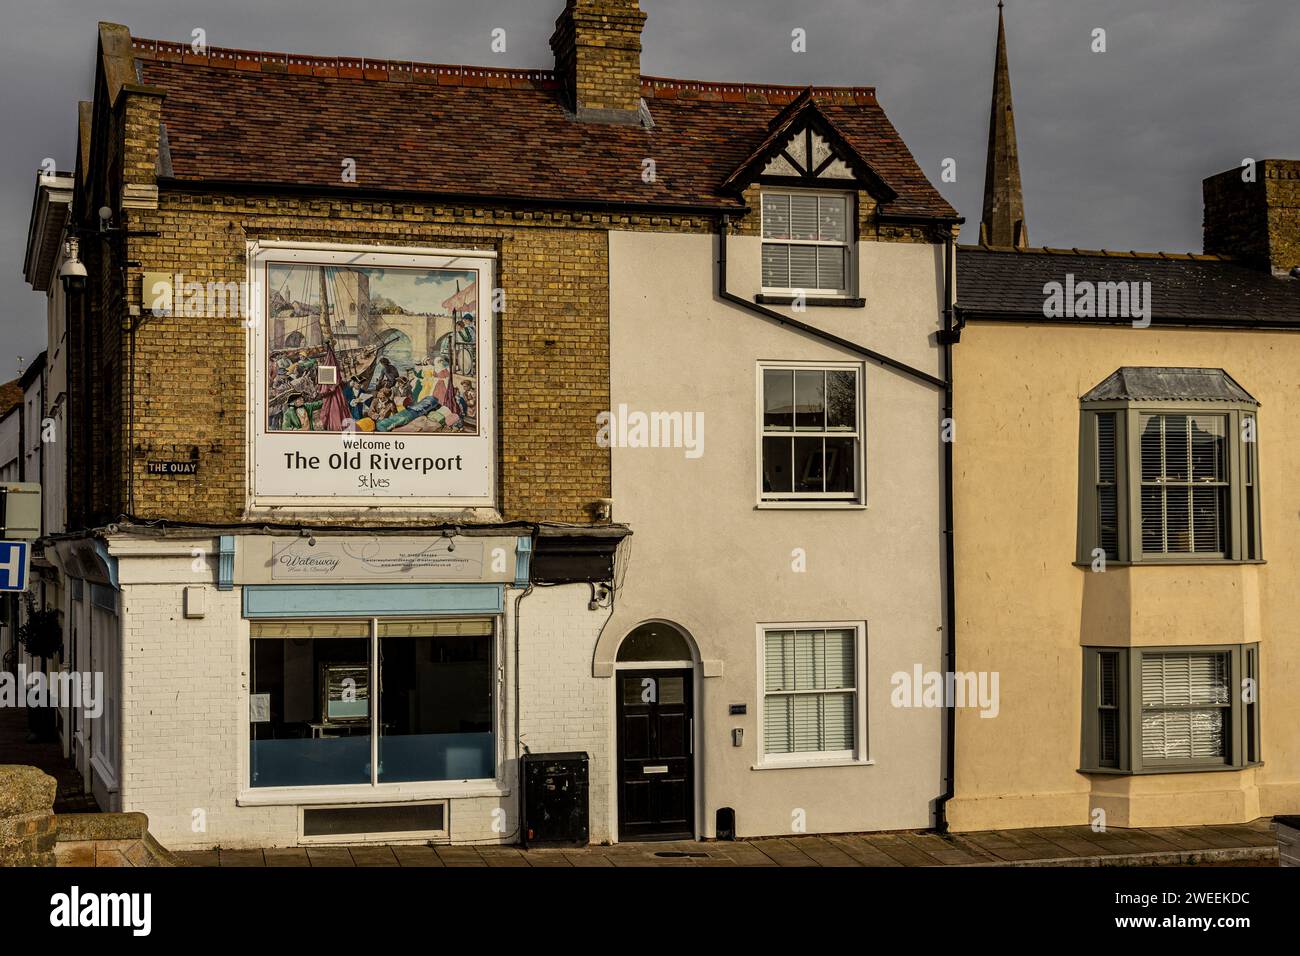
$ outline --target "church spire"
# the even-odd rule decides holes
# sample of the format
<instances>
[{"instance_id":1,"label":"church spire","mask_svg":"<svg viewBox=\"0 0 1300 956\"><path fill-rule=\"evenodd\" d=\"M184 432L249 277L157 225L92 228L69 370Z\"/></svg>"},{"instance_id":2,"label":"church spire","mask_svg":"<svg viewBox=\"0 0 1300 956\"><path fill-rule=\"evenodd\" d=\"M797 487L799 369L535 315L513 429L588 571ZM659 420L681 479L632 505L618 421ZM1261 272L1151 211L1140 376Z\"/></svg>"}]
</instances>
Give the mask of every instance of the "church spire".
<instances>
[{"instance_id":1,"label":"church spire","mask_svg":"<svg viewBox=\"0 0 1300 956\"><path fill-rule=\"evenodd\" d=\"M1022 191L1002 8L1004 4L999 0L999 18L988 142L982 218L980 228L980 243L1003 247L1028 247Z\"/></svg>"}]
</instances>

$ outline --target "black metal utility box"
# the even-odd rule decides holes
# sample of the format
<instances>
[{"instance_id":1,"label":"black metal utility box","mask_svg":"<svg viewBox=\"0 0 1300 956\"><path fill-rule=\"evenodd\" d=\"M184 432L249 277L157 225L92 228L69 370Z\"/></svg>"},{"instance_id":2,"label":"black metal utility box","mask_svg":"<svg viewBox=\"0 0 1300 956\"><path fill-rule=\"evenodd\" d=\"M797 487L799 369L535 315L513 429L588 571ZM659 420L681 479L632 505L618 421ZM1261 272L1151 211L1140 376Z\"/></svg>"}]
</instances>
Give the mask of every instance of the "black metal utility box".
<instances>
[{"instance_id":1,"label":"black metal utility box","mask_svg":"<svg viewBox=\"0 0 1300 956\"><path fill-rule=\"evenodd\" d=\"M589 838L589 790L588 755L584 752L527 754L522 757L522 802L521 840L522 846L557 845L587 846Z\"/></svg>"}]
</instances>

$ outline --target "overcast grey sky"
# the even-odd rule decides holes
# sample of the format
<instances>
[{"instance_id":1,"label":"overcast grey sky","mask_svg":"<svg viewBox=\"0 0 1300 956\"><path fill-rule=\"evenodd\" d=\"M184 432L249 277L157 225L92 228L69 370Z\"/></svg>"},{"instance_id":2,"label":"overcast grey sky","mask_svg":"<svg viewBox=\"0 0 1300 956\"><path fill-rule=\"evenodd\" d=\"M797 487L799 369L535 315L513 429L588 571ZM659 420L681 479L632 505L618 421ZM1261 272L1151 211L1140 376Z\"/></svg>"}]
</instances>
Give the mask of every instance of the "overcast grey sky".
<instances>
[{"instance_id":1,"label":"overcast grey sky","mask_svg":"<svg viewBox=\"0 0 1300 956\"><path fill-rule=\"evenodd\" d=\"M1007 29L1029 236L1034 245L1200 251L1201 179L1250 158L1300 158L1300 5L1294 0L1008 0ZM36 170L45 156L68 170L74 163L76 101L90 98L97 20L123 22L138 36L188 42L195 27L204 29L211 46L515 67L550 67L549 37L562 0L43 0L8 9L0 47L0 284L0 381L16 374L18 354L29 360L45 346L44 301L24 284L21 273ZM642 67L644 73L690 79L806 84L871 85L928 176L967 219L965 240L978 228L996 23L994 0L640 0L647 16ZM957 182L940 183L941 163L948 156L957 162ZM807 53L791 52L791 30L807 30ZM491 30L507 30L507 52L491 52ZM1107 52L1092 53L1092 33L1105 29Z\"/></svg>"}]
</instances>

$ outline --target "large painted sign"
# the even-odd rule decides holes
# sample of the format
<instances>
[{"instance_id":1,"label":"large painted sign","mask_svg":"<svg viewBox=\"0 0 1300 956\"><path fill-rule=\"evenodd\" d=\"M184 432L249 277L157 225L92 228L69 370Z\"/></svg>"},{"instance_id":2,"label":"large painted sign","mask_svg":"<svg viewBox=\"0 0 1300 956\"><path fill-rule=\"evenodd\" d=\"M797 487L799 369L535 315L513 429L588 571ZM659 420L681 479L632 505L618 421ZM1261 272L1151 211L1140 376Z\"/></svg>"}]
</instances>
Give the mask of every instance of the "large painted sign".
<instances>
[{"instance_id":1,"label":"large painted sign","mask_svg":"<svg viewBox=\"0 0 1300 956\"><path fill-rule=\"evenodd\" d=\"M490 254L355 249L313 245L263 244L250 247L250 390L253 506L489 506L493 504L493 329L491 305L495 261Z\"/></svg>"}]
</instances>

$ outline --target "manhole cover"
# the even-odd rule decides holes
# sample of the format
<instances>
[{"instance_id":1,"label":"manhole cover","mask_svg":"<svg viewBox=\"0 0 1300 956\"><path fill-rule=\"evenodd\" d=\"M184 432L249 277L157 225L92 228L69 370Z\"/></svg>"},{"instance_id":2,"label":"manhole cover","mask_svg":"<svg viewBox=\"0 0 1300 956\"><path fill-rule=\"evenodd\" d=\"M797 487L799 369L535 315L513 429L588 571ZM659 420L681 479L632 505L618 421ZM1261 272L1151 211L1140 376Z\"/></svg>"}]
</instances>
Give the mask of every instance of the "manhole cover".
<instances>
[{"instance_id":1,"label":"manhole cover","mask_svg":"<svg viewBox=\"0 0 1300 956\"><path fill-rule=\"evenodd\" d=\"M703 852L683 851L657 851L652 855L662 858L708 858L708 854Z\"/></svg>"}]
</instances>

